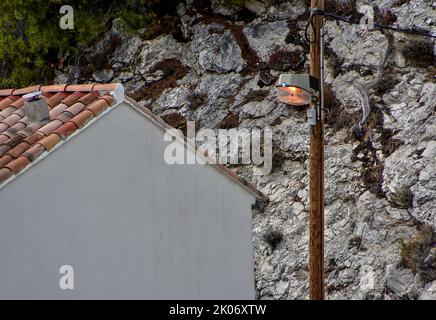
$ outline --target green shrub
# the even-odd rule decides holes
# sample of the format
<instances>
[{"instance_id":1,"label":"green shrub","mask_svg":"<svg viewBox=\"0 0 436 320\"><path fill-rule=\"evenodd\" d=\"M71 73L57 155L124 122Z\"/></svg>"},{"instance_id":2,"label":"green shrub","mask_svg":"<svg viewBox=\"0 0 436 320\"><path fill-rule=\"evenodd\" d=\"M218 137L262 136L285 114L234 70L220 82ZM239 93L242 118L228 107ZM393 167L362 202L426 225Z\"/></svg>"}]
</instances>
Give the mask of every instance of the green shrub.
<instances>
[{"instance_id":1,"label":"green shrub","mask_svg":"<svg viewBox=\"0 0 436 320\"><path fill-rule=\"evenodd\" d=\"M150 0L129 0L121 2L116 0L69 0L68 4L74 8L74 30L62 30L58 24L62 16L59 12L62 5L66 4L65 0L0 0L0 88L26 86L38 83L46 83L53 79L55 69L62 66L62 61L72 61L82 46L90 44L97 39L110 28L112 20L117 17L123 18L132 30L148 27L157 20L155 15L162 15L175 12L178 1Z\"/></svg>"}]
</instances>

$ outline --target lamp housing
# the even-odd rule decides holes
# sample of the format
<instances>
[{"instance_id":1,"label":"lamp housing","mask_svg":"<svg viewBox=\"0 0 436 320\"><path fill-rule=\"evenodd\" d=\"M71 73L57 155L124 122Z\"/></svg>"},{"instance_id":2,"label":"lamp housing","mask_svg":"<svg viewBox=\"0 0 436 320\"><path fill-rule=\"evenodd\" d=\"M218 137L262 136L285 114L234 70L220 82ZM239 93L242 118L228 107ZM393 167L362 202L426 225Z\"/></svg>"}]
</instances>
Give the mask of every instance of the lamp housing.
<instances>
[{"instance_id":1,"label":"lamp housing","mask_svg":"<svg viewBox=\"0 0 436 320\"><path fill-rule=\"evenodd\" d=\"M317 98L320 90L319 79L315 77L308 74L281 74L278 82L276 86L278 90L278 97L280 101L289 104L298 106L305 105L309 104Z\"/></svg>"}]
</instances>

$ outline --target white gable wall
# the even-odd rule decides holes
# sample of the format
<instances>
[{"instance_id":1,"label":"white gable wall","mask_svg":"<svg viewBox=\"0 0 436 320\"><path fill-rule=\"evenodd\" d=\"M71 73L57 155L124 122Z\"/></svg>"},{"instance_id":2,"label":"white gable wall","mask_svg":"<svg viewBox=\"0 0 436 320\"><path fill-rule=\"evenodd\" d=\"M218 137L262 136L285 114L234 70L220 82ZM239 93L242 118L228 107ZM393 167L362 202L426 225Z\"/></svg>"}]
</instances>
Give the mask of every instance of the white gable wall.
<instances>
[{"instance_id":1,"label":"white gable wall","mask_svg":"<svg viewBox=\"0 0 436 320\"><path fill-rule=\"evenodd\" d=\"M251 225L251 206L255 198L227 177L210 166L182 165L168 166L163 160L164 148L163 131L131 107L125 104L119 106L36 164L0 191L0 298L57 298L62 299L89 298L216 299L254 299L253 261ZM61 290L59 269L63 265L71 265L74 269L74 290Z\"/></svg>"}]
</instances>

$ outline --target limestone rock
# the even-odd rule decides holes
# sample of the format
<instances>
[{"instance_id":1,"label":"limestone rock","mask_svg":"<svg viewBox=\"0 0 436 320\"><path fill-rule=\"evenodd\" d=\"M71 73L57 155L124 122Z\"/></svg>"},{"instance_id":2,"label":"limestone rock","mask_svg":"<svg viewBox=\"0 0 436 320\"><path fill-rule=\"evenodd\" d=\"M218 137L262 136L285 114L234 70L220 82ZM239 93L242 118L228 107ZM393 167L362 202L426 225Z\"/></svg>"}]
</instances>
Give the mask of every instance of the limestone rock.
<instances>
[{"instance_id":1,"label":"limestone rock","mask_svg":"<svg viewBox=\"0 0 436 320\"><path fill-rule=\"evenodd\" d=\"M243 59L241 50L232 32L216 22L208 25L200 24L196 27L193 40L191 44L191 49L197 56L200 67L205 71L210 71L220 73L227 73L233 71L239 72L243 70L246 65L246 61Z\"/></svg>"},{"instance_id":2,"label":"limestone rock","mask_svg":"<svg viewBox=\"0 0 436 320\"><path fill-rule=\"evenodd\" d=\"M412 289L414 281L414 277L411 271L407 269L397 269L393 268L387 268L392 270L388 270L387 276L386 283L387 288L393 291L396 295L401 297L408 293Z\"/></svg>"},{"instance_id":3,"label":"limestone rock","mask_svg":"<svg viewBox=\"0 0 436 320\"><path fill-rule=\"evenodd\" d=\"M425 286L418 298L420 300L436 300L436 280Z\"/></svg>"},{"instance_id":4,"label":"limestone rock","mask_svg":"<svg viewBox=\"0 0 436 320\"><path fill-rule=\"evenodd\" d=\"M104 83L108 83L109 82L113 79L114 75L114 71L111 69L104 69L93 73L93 77L96 82Z\"/></svg>"}]
</instances>

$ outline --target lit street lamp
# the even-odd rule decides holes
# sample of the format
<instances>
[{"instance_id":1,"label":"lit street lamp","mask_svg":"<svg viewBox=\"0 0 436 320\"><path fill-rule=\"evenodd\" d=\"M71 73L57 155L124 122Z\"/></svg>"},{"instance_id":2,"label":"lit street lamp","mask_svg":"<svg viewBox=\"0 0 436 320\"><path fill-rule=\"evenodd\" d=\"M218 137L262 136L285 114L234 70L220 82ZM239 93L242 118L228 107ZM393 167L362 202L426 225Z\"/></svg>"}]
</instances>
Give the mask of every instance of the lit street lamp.
<instances>
[{"instance_id":1,"label":"lit street lamp","mask_svg":"<svg viewBox=\"0 0 436 320\"><path fill-rule=\"evenodd\" d=\"M324 281L324 136L323 107L323 87L322 83L323 75L323 32L322 30L323 18L317 15L311 20L312 28L310 46L310 74L284 74L280 76L277 85L279 100L285 103L298 106L310 104L311 106L308 112L308 121L310 125L310 146L309 177L310 181L309 190L309 205L310 209L309 222L309 291L311 300L321 300L325 298ZM324 0L311 0L311 11L316 10L324 10Z\"/></svg>"}]
</instances>

